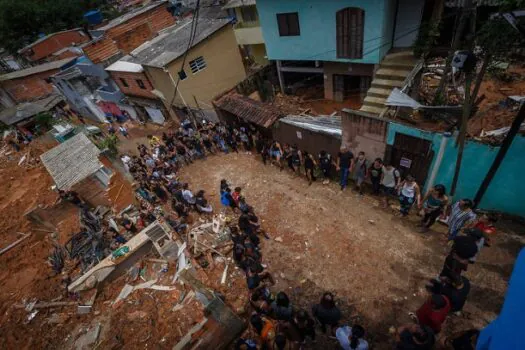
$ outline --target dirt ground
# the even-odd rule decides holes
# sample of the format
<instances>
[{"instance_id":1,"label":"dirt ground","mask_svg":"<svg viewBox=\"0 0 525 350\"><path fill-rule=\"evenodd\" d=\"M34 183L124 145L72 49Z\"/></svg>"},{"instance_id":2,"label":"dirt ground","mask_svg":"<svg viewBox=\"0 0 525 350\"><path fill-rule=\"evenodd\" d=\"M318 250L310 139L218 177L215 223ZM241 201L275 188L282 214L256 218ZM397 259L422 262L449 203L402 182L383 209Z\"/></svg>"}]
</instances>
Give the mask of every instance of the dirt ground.
<instances>
[{"instance_id":1,"label":"dirt ground","mask_svg":"<svg viewBox=\"0 0 525 350\"><path fill-rule=\"evenodd\" d=\"M287 291L295 306L308 309L317 301L323 291L333 291L336 295L347 322L357 320L365 326L368 338L375 349L389 348L390 337L388 331L391 326L398 326L409 321L407 313L416 309L425 299L424 283L439 273L448 248L442 238L443 226L435 224L436 231L423 235L415 231L417 216L413 215L406 221L392 215L392 210L380 210L377 199L370 196L360 197L350 191L340 192L335 184L324 186L318 182L309 187L304 178L299 178L286 171L280 172L276 167L263 165L253 154L231 154L210 157L207 161L194 163L180 172L181 179L188 182L194 190L204 189L215 208L220 208L219 185L221 179L226 179L234 186L241 186L249 204L253 205L265 228L273 238L263 243L263 259L277 280L274 291ZM525 239L517 235L520 226L502 223L502 232L498 234L494 246L484 249L476 264L470 266L466 276L471 280L472 289L462 317L449 317L443 334L475 327L482 327L498 315L515 258Z\"/></svg>"}]
</instances>

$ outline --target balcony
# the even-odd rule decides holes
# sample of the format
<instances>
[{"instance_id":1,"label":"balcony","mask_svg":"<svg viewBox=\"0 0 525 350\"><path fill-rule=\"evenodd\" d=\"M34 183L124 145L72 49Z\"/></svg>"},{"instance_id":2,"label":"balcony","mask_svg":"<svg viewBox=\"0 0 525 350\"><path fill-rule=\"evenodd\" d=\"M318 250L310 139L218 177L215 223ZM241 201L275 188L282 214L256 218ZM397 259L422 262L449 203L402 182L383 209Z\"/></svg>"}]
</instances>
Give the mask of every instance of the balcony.
<instances>
[{"instance_id":1,"label":"balcony","mask_svg":"<svg viewBox=\"0 0 525 350\"><path fill-rule=\"evenodd\" d=\"M101 99L105 101L117 103L121 101L124 97L123 93L120 90L112 88L111 86L102 86L102 87L96 90L97 94L99 95Z\"/></svg>"},{"instance_id":2,"label":"balcony","mask_svg":"<svg viewBox=\"0 0 525 350\"><path fill-rule=\"evenodd\" d=\"M235 34L237 41L238 45L247 45L264 44L262 33L259 21L253 22L238 22L234 27Z\"/></svg>"}]
</instances>

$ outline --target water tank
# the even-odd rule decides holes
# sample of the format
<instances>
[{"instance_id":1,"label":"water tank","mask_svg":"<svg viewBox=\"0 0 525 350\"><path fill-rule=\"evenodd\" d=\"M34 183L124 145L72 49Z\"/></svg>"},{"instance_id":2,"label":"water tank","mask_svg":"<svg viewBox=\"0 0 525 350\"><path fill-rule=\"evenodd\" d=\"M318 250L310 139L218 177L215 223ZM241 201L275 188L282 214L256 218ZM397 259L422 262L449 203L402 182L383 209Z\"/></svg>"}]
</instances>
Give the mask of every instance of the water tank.
<instances>
[{"instance_id":1,"label":"water tank","mask_svg":"<svg viewBox=\"0 0 525 350\"><path fill-rule=\"evenodd\" d=\"M84 17L90 25L96 25L102 23L103 19L102 13L98 10L93 10L84 14L83 18Z\"/></svg>"}]
</instances>

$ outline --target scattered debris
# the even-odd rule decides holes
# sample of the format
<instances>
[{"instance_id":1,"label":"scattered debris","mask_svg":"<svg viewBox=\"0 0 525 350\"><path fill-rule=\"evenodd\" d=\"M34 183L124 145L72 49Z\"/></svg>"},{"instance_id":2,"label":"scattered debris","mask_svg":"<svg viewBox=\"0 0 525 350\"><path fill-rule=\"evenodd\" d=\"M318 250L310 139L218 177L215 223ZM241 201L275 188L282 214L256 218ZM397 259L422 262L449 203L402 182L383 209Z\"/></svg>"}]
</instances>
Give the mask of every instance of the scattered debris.
<instances>
[{"instance_id":1,"label":"scattered debris","mask_svg":"<svg viewBox=\"0 0 525 350\"><path fill-rule=\"evenodd\" d=\"M32 235L30 234L20 233L20 232L18 233L22 235L22 237L1 250L0 251L0 255L1 255L13 248L22 242L30 236Z\"/></svg>"}]
</instances>

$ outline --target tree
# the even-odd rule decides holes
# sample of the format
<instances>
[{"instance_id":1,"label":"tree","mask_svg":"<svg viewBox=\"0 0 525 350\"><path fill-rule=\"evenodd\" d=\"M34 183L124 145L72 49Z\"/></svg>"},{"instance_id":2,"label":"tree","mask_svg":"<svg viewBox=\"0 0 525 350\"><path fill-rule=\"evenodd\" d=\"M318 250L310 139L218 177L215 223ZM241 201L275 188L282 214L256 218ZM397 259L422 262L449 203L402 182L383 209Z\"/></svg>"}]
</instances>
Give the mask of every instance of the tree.
<instances>
[{"instance_id":1,"label":"tree","mask_svg":"<svg viewBox=\"0 0 525 350\"><path fill-rule=\"evenodd\" d=\"M12 53L16 53L19 49L37 39L40 33L48 34L57 31L81 27L84 21L83 14L92 9L99 8L103 10L111 7L107 0L83 0L79 1L65 0L0 0L0 42L3 48Z\"/></svg>"}]
</instances>

